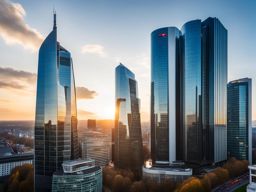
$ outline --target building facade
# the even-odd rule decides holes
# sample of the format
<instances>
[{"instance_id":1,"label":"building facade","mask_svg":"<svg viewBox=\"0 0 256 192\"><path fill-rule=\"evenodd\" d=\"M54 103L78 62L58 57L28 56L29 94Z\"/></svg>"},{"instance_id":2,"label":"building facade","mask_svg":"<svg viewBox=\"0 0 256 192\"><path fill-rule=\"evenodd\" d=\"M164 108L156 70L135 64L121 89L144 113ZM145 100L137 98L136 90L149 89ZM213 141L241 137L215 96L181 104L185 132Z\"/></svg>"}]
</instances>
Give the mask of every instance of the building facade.
<instances>
[{"instance_id":1,"label":"building facade","mask_svg":"<svg viewBox=\"0 0 256 192\"><path fill-rule=\"evenodd\" d=\"M140 177L141 176L143 161L142 142L142 138L140 117L139 104L139 100L137 96L137 83L135 79L135 75L127 68L121 64L116 67L115 73L116 83L116 106L115 127L113 136L114 142L114 165L119 168L130 168L134 172L136 176Z\"/></svg>"},{"instance_id":2,"label":"building facade","mask_svg":"<svg viewBox=\"0 0 256 192\"><path fill-rule=\"evenodd\" d=\"M71 192L69 191L76 192L102 192L102 170L99 166L95 166L95 162L92 160L87 159L89 160L78 160L66 161L62 164L63 170L55 172L53 176L52 183L52 192Z\"/></svg>"},{"instance_id":3,"label":"building facade","mask_svg":"<svg viewBox=\"0 0 256 192\"><path fill-rule=\"evenodd\" d=\"M98 166L104 167L105 166L112 160L112 155L111 157L112 151L112 146L111 135L105 134L101 132L92 131L88 129L84 135L83 141L81 142L81 146L82 158L85 159L91 159L95 160L95 164Z\"/></svg>"},{"instance_id":4,"label":"building facade","mask_svg":"<svg viewBox=\"0 0 256 192\"><path fill-rule=\"evenodd\" d=\"M217 18L209 18L204 21L197 20L190 21L184 24L180 31L174 27L169 27L157 29L151 33L151 149L153 164L161 164L165 163L170 164L174 161L178 160L201 163L204 162L214 163L226 160L227 156L227 146L226 112L227 92L226 88L227 80L227 31Z\"/></svg>"},{"instance_id":5,"label":"building facade","mask_svg":"<svg viewBox=\"0 0 256 192\"><path fill-rule=\"evenodd\" d=\"M8 156L0 157L0 177L10 175L10 174L12 170L13 169L18 166L21 166L25 164L33 164L34 155L30 153L26 154L17 154Z\"/></svg>"},{"instance_id":6,"label":"building facade","mask_svg":"<svg viewBox=\"0 0 256 192\"><path fill-rule=\"evenodd\" d=\"M167 27L158 29L152 32L151 37L151 60L152 58L151 67L151 146L152 158L154 162L162 164L169 163L176 160L176 147L181 147L176 145L176 134L177 120L178 116L176 116L178 107L175 106L179 104L177 101L179 97L179 86L176 84L179 83L179 74L177 73L179 68L179 48L178 44L179 42L180 32L177 28L173 27Z\"/></svg>"},{"instance_id":7,"label":"building facade","mask_svg":"<svg viewBox=\"0 0 256 192\"><path fill-rule=\"evenodd\" d=\"M63 161L78 158L79 153L78 148L77 121L76 96L74 75L71 54L64 48L60 44L57 40L56 14L54 14L54 24L53 29L51 32L43 42L39 50L38 72L37 85L36 109L35 126L35 186L41 186L35 191L49 191L51 187L51 176L56 170L61 169L61 165Z\"/></svg>"},{"instance_id":8,"label":"building facade","mask_svg":"<svg viewBox=\"0 0 256 192\"><path fill-rule=\"evenodd\" d=\"M227 85L228 95L228 111L227 116L228 120L227 125L228 134L227 138L228 154L229 157L234 157L241 160L248 160L252 165L252 128L251 124L252 120L252 116L251 111L252 113L251 105L252 107L251 99L252 101L251 83L251 79L247 78L243 78L245 79L240 79L232 81Z\"/></svg>"}]
</instances>

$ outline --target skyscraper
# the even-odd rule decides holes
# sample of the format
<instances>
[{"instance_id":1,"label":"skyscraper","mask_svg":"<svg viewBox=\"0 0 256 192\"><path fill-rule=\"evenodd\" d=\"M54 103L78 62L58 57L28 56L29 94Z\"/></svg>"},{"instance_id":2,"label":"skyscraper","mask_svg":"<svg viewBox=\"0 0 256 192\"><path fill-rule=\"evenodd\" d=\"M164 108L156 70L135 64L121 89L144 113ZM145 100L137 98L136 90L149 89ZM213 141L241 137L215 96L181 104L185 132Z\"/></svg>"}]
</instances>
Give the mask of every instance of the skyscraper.
<instances>
[{"instance_id":1,"label":"skyscraper","mask_svg":"<svg viewBox=\"0 0 256 192\"><path fill-rule=\"evenodd\" d=\"M180 32L177 28L173 27L168 27L162 28L156 30L151 33L151 54L152 52L151 60L152 58L151 67L151 143L152 161L161 164L168 164L176 160L176 151L179 152L176 148L181 146L176 146L176 134L178 135L178 132L176 133L176 128L179 122L177 114L178 107L179 91L179 87L177 83L179 83L179 56L179 48L178 44L179 42Z\"/></svg>"},{"instance_id":2,"label":"skyscraper","mask_svg":"<svg viewBox=\"0 0 256 192\"><path fill-rule=\"evenodd\" d=\"M227 78L228 60L227 62L228 55L227 51L228 39L227 41L228 35L227 30L220 21L216 18L209 18L202 22L202 104L203 108L202 112L203 126L203 159L209 162L214 162L214 163L226 160L227 156L227 120L226 116L227 112Z\"/></svg>"},{"instance_id":3,"label":"skyscraper","mask_svg":"<svg viewBox=\"0 0 256 192\"><path fill-rule=\"evenodd\" d=\"M51 187L51 177L55 171L61 169L61 165L63 161L78 158L78 146L77 123L76 95L75 84L71 54L64 48L60 44L57 40L56 14L54 14L54 22L53 29L41 45L39 52L38 70L37 89L36 106L35 129L35 183L36 191L49 191Z\"/></svg>"},{"instance_id":4,"label":"skyscraper","mask_svg":"<svg viewBox=\"0 0 256 192\"><path fill-rule=\"evenodd\" d=\"M247 78L243 78L245 79L240 79L229 82L227 86L228 93L227 118L228 118L227 125L227 130L228 134L227 135L228 156L243 160L249 160L250 164L252 164L252 130L251 121L252 123L251 104L252 95L251 88L251 79Z\"/></svg>"},{"instance_id":5,"label":"skyscraper","mask_svg":"<svg viewBox=\"0 0 256 192\"><path fill-rule=\"evenodd\" d=\"M151 148L153 163L157 164L167 163L171 164L172 161L179 160L194 162L219 162L225 160L227 156L226 153L226 94L227 72L227 31L217 18L209 18L204 21L198 20L190 21L184 24L180 32L176 27L169 27L158 29L152 32L151 37L151 124Z\"/></svg>"},{"instance_id":6,"label":"skyscraper","mask_svg":"<svg viewBox=\"0 0 256 192\"><path fill-rule=\"evenodd\" d=\"M122 64L116 67L115 73L116 82L116 113L115 122L114 141L115 145L114 148L114 165L119 168L130 168L134 172L137 177L140 177L142 172L143 157L142 146L142 140L141 127L139 107L139 100L137 96L137 83L135 79L135 75L127 68Z\"/></svg>"}]
</instances>

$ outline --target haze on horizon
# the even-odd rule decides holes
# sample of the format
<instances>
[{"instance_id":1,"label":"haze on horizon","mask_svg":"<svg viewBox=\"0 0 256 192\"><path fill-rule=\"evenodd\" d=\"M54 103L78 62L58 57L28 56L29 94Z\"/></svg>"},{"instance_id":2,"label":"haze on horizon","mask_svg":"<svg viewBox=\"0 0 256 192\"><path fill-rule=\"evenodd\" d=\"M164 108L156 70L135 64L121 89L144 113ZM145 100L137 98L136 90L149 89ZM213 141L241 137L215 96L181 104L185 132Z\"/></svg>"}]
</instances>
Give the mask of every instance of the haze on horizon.
<instances>
[{"instance_id":1,"label":"haze on horizon","mask_svg":"<svg viewBox=\"0 0 256 192\"><path fill-rule=\"evenodd\" d=\"M131 0L124 2L116 0L106 1L102 0L96 1L82 1L76 0L72 1L54 0L37 1L17 0L0 0L0 49L1 53L0 74L0 120L34 120L36 88L36 76L38 64L38 50L42 41L52 29L53 21L53 6L57 10L58 39L64 47L68 49L72 55L77 89L78 109L78 119L94 118L99 119L114 119L115 105L114 99L115 95L114 68L121 62L135 73L138 84L142 118L143 123L149 121L150 103L150 33L157 28L168 26L175 26L179 28L188 21L196 19L204 20L208 17L218 17L228 31L228 81L248 77L253 79L253 98L256 96L255 86L256 58L255 49L256 37L252 34L256 34L256 1L252 0L243 1L235 0L230 1L210 0L206 3L202 0L191 1L187 0L164 0L160 2L143 0L139 1ZM253 117L256 121L255 98L253 100Z\"/></svg>"}]
</instances>

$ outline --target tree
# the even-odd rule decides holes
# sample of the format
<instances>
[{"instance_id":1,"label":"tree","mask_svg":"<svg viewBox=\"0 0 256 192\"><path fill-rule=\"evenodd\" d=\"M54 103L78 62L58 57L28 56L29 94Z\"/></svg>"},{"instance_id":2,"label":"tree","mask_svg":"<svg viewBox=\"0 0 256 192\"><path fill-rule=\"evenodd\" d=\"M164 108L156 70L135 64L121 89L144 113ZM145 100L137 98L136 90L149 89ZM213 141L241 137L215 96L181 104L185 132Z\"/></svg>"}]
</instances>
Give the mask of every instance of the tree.
<instances>
[{"instance_id":1,"label":"tree","mask_svg":"<svg viewBox=\"0 0 256 192\"><path fill-rule=\"evenodd\" d=\"M123 180L123 176L118 174L119 175L117 175L114 177L113 186L112 188L113 192L122 192L123 190L123 185L124 187Z\"/></svg>"},{"instance_id":2,"label":"tree","mask_svg":"<svg viewBox=\"0 0 256 192\"><path fill-rule=\"evenodd\" d=\"M201 182L198 178L192 177L189 178L183 182L179 189L176 191L181 192L204 192L204 190L203 186Z\"/></svg>"},{"instance_id":3,"label":"tree","mask_svg":"<svg viewBox=\"0 0 256 192\"><path fill-rule=\"evenodd\" d=\"M146 160L150 159L150 152L147 146L143 145L143 153L144 161L148 161Z\"/></svg>"},{"instance_id":4,"label":"tree","mask_svg":"<svg viewBox=\"0 0 256 192\"><path fill-rule=\"evenodd\" d=\"M136 181L131 185L130 192L146 192L146 188L144 182L142 181Z\"/></svg>"},{"instance_id":5,"label":"tree","mask_svg":"<svg viewBox=\"0 0 256 192\"><path fill-rule=\"evenodd\" d=\"M25 164L17 167L12 170L12 171L7 184L7 187L6 191L9 192L18 192L16 191L25 192L33 192L34 188L34 173L33 168L31 164Z\"/></svg>"}]
</instances>

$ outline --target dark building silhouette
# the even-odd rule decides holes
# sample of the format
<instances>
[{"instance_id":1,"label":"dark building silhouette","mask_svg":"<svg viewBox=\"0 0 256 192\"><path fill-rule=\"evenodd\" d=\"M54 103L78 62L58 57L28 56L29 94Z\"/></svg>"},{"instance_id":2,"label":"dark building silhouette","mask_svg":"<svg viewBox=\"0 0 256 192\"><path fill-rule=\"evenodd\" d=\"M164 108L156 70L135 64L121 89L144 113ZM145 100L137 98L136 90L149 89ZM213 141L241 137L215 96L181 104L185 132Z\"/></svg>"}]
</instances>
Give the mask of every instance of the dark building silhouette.
<instances>
[{"instance_id":1,"label":"dark building silhouette","mask_svg":"<svg viewBox=\"0 0 256 192\"><path fill-rule=\"evenodd\" d=\"M94 119L88 119L87 124L87 128L92 130L96 130L96 120Z\"/></svg>"}]
</instances>

